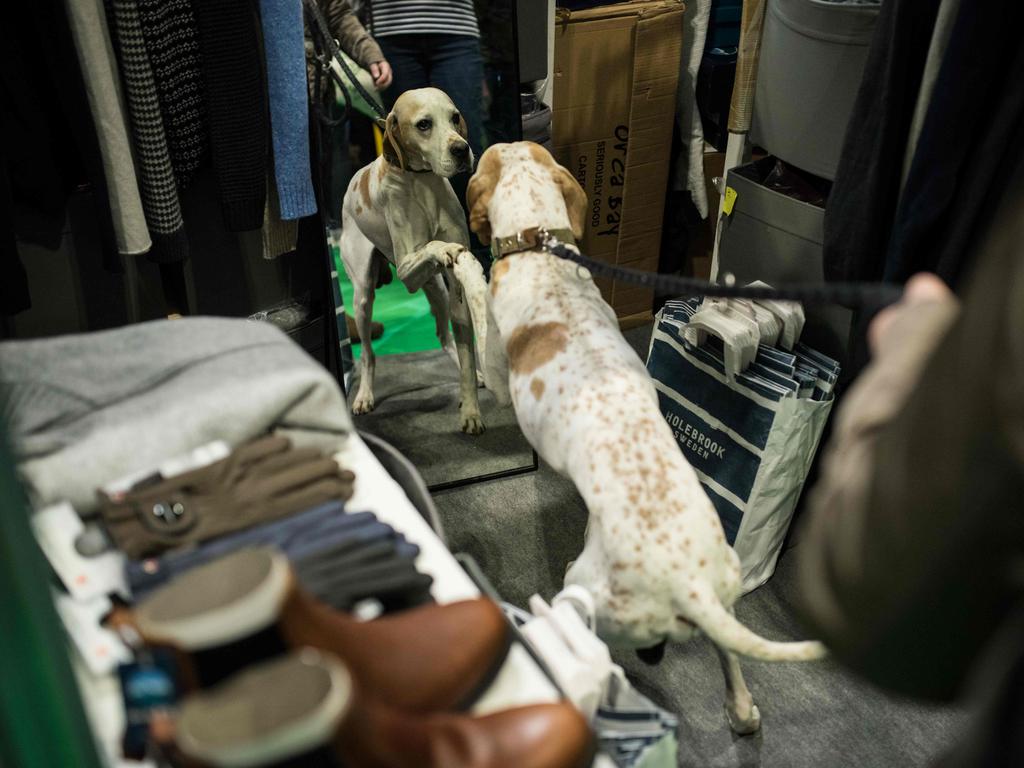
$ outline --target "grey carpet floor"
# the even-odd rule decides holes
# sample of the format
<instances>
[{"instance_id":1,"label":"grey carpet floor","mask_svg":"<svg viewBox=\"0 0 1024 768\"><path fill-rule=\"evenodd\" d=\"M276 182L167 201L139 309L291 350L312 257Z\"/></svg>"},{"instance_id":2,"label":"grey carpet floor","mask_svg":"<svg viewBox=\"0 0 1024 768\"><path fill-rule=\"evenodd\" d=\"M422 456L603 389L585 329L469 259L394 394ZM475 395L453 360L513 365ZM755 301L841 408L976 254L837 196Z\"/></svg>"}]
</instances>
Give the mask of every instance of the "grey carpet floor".
<instances>
[{"instance_id":1,"label":"grey carpet floor","mask_svg":"<svg viewBox=\"0 0 1024 768\"><path fill-rule=\"evenodd\" d=\"M419 470L428 486L471 478L530 465L532 461L532 450L520 431L512 408L499 408L490 392L477 389L486 432L475 437L461 432L459 424L459 392L458 373L451 359L441 349L431 351L377 357L374 392L375 408L371 413L353 417L357 428L371 432L392 444L408 457ZM357 383L352 386L349 400L353 399Z\"/></svg>"},{"instance_id":2,"label":"grey carpet floor","mask_svg":"<svg viewBox=\"0 0 1024 768\"><path fill-rule=\"evenodd\" d=\"M661 663L648 667L629 651L615 655L639 690L679 717L679 765L689 768L910 768L929 765L955 740L963 724L963 714L955 709L924 706L892 697L860 681L830 661L802 664L743 663L746 679L762 714L762 732L753 736L735 737L725 718L723 677L715 652L706 640L699 638L686 645L670 645ZM542 463L537 472L434 494L452 550L472 554L504 599L522 606L534 592L549 598L559 591L565 568L582 546L587 511L571 482ZM469 475L497 465L503 455L506 465L529 461L528 449L507 415L497 412L488 396L483 397L489 428L483 439L466 437L457 432L455 374L447 359L433 353L419 353L427 358L401 361L382 357L378 364L378 410L357 420L358 425L380 434L412 458L427 478ZM796 587L793 557L783 554L774 578L736 604L737 616L755 631L773 639L800 639L804 637L791 606ZM650 326L625 333L639 354L645 357ZM424 407L428 414L414 414L414 407ZM384 417L405 412L404 420Z\"/></svg>"}]
</instances>

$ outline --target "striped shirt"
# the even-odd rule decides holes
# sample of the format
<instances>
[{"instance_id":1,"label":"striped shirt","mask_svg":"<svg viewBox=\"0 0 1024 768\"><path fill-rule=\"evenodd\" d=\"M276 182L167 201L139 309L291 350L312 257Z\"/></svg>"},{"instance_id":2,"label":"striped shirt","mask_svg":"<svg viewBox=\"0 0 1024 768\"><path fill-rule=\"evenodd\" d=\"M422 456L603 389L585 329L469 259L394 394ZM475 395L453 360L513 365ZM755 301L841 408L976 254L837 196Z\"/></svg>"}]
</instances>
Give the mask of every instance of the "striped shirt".
<instances>
[{"instance_id":1,"label":"striped shirt","mask_svg":"<svg viewBox=\"0 0 1024 768\"><path fill-rule=\"evenodd\" d=\"M479 37L479 30L472 0L372 0L370 4L372 33L375 38L398 35L435 33Z\"/></svg>"}]
</instances>

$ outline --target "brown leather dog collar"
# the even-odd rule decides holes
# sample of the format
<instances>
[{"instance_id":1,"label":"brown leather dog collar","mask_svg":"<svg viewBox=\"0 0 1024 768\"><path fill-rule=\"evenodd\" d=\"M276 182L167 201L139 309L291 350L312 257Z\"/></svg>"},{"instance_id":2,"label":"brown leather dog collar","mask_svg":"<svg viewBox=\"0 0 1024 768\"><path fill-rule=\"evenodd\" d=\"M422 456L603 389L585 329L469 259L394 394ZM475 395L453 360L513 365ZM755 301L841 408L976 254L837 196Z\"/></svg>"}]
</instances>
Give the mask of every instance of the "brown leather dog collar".
<instances>
[{"instance_id":1,"label":"brown leather dog collar","mask_svg":"<svg viewBox=\"0 0 1024 768\"><path fill-rule=\"evenodd\" d=\"M491 253L494 260L498 260L510 254L543 248L546 241L553 239L559 243L576 247L576 242L571 229L547 229L540 227L532 227L509 236L492 238Z\"/></svg>"}]
</instances>

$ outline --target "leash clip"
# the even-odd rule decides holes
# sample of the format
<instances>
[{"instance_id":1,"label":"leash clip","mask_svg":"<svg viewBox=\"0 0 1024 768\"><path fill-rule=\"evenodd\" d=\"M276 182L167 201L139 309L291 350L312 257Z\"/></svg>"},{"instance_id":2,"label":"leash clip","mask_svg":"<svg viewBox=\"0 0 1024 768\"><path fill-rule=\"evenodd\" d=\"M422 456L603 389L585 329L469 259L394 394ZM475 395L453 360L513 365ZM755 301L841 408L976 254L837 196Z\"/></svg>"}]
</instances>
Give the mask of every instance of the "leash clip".
<instances>
[{"instance_id":1,"label":"leash clip","mask_svg":"<svg viewBox=\"0 0 1024 768\"><path fill-rule=\"evenodd\" d=\"M559 244L557 238L544 227L538 227L536 230L536 242L546 251L550 253L554 253L554 247Z\"/></svg>"}]
</instances>

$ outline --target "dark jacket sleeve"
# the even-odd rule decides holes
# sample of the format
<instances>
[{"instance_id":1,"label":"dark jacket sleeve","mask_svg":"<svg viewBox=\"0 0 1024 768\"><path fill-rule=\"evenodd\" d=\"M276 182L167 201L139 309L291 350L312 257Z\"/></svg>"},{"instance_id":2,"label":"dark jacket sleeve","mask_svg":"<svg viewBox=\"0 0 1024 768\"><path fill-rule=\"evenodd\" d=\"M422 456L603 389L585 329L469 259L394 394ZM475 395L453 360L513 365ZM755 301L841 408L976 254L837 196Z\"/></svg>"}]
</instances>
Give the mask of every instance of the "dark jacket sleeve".
<instances>
[{"instance_id":1,"label":"dark jacket sleeve","mask_svg":"<svg viewBox=\"0 0 1024 768\"><path fill-rule=\"evenodd\" d=\"M1000 220L975 261L977 268L959 311L952 303L917 306L903 311L871 366L844 400L798 546L802 612L810 630L827 644L839 660L881 686L909 695L946 700L959 693L974 658L1016 601L1024 598L1024 511L1024 223L1024 211L1018 201Z\"/></svg>"},{"instance_id":2,"label":"dark jacket sleeve","mask_svg":"<svg viewBox=\"0 0 1024 768\"><path fill-rule=\"evenodd\" d=\"M321 6L324 10L331 33L338 41L340 48L357 62L363 69L368 69L370 64L384 59L382 51L372 36L366 31L353 10L349 0L320 0Z\"/></svg>"}]
</instances>

